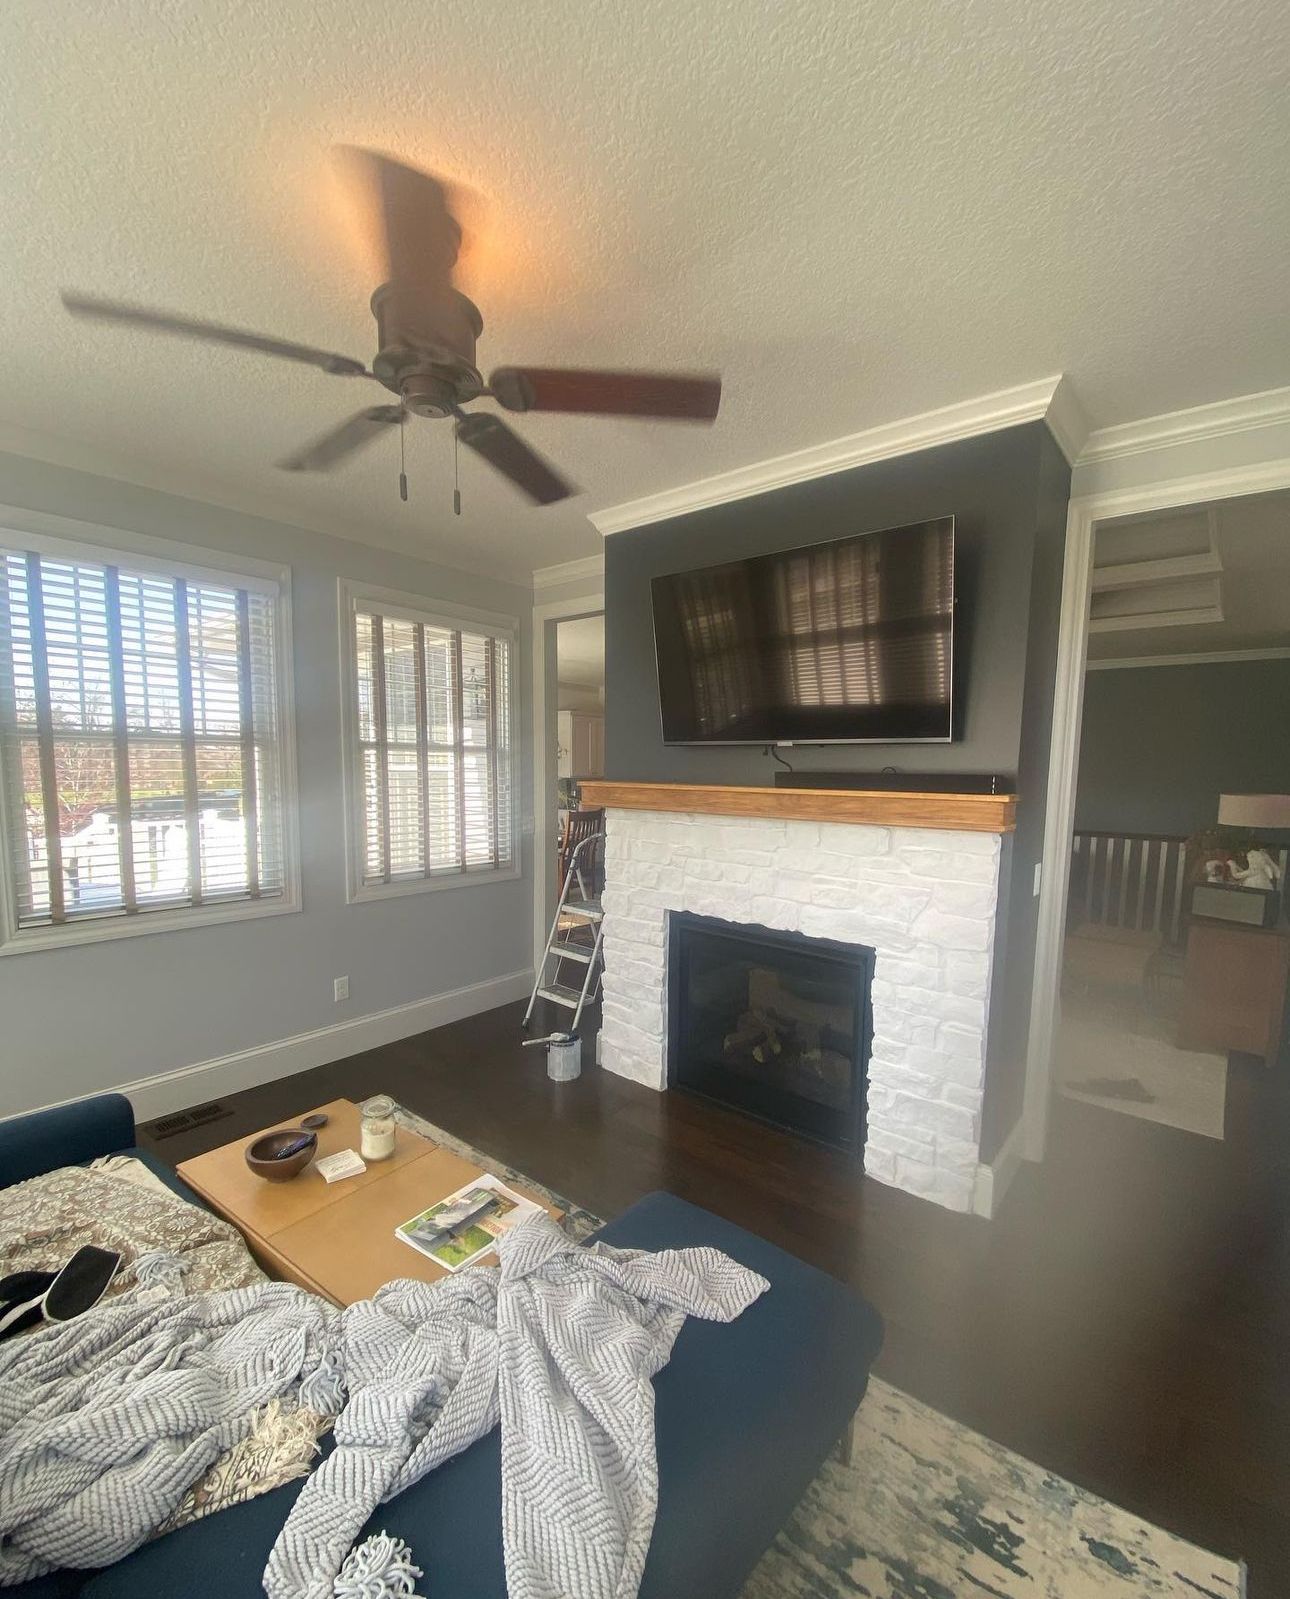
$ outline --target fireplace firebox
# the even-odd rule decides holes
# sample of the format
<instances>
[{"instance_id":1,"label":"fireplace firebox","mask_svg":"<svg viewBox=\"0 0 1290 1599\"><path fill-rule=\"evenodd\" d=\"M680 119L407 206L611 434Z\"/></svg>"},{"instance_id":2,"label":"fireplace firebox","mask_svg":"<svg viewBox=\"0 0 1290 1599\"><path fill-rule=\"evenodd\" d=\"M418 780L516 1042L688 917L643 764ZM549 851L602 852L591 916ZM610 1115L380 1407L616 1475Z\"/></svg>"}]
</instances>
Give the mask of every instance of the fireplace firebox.
<instances>
[{"instance_id":1,"label":"fireplace firebox","mask_svg":"<svg viewBox=\"0 0 1290 1599\"><path fill-rule=\"evenodd\" d=\"M760 926L672 911L669 917L668 1009L668 1083L828 1145L859 1154L864 1148L867 1071L871 1028L869 994L875 954L871 949Z\"/></svg>"}]
</instances>

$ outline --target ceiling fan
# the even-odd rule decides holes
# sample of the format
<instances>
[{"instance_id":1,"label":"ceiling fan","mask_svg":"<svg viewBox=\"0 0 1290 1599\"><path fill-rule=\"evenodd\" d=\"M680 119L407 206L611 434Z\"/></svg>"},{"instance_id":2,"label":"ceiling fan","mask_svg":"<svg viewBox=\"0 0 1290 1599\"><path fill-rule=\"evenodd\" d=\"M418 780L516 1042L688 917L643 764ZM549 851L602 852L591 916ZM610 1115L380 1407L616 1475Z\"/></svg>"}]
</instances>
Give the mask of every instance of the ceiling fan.
<instances>
[{"instance_id":1,"label":"ceiling fan","mask_svg":"<svg viewBox=\"0 0 1290 1599\"><path fill-rule=\"evenodd\" d=\"M392 426L402 426L408 413L434 419L454 418L456 437L537 504L557 502L576 492L575 487L496 414L464 410L474 401L490 398L508 412L543 411L711 422L718 412L722 386L718 375L513 366L496 368L485 381L476 365L476 344L484 325L479 309L452 284L462 235L443 184L431 175L372 151L342 150L372 223L384 277L369 302L377 325L377 351L370 368L351 357L210 322L66 291L62 303L73 315L244 348L314 366L333 376L374 379L398 397L398 403L369 406L278 464L291 471L329 471ZM400 474L401 494L407 499L406 479Z\"/></svg>"}]
</instances>

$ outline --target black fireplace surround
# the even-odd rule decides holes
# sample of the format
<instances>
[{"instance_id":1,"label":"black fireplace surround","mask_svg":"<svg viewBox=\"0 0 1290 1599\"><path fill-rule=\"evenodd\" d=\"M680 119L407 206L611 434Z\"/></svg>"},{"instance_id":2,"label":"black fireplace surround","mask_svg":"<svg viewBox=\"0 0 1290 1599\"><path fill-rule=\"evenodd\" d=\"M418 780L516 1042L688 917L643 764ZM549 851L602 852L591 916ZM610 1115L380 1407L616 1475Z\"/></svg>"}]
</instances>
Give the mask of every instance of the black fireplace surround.
<instances>
[{"instance_id":1,"label":"black fireplace surround","mask_svg":"<svg viewBox=\"0 0 1290 1599\"><path fill-rule=\"evenodd\" d=\"M859 1154L864 1148L867 1074L871 1031L869 994L875 956L872 949L760 926L673 911L669 917L668 984L668 1086L683 1089L836 1148Z\"/></svg>"}]
</instances>

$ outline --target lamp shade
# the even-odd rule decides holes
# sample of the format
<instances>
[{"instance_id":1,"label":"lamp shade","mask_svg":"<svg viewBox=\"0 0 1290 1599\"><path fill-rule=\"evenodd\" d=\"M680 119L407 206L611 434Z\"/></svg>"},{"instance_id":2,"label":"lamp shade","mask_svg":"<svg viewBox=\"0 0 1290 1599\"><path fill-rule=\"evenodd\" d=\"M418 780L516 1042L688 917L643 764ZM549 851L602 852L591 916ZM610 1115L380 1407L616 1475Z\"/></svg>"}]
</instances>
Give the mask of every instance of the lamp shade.
<instances>
[{"instance_id":1,"label":"lamp shade","mask_svg":"<svg viewBox=\"0 0 1290 1599\"><path fill-rule=\"evenodd\" d=\"M1250 829L1290 829L1290 794L1269 794L1220 794L1217 820L1219 824Z\"/></svg>"}]
</instances>

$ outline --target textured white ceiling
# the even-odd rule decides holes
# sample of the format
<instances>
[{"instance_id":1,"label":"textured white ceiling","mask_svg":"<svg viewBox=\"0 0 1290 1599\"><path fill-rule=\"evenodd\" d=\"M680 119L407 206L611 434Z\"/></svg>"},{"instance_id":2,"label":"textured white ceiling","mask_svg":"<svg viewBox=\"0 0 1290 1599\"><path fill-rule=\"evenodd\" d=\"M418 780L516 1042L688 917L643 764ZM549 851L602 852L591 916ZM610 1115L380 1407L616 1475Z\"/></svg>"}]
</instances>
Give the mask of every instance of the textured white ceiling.
<instances>
[{"instance_id":1,"label":"textured white ceiling","mask_svg":"<svg viewBox=\"0 0 1290 1599\"><path fill-rule=\"evenodd\" d=\"M1284 251L1290 236L1289 6L1282 0L964 0L932 5L905 0L548 0L174 0L8 0L0 50L0 215L0 423L47 436L30 447L324 528L474 566L526 571L596 549L584 511L1057 371L1068 373L1094 427L1290 382ZM397 501L393 438L330 478L285 477L271 462L356 407L355 385L262 359L72 323L56 303L60 285L144 301L371 356L370 275L333 226L325 150L344 141L379 146L468 182L488 203L466 284L486 317L481 360L715 366L726 373L724 413L712 430L577 419L526 418L523 431L586 487L584 499L537 511L463 460L466 515L450 515L450 432L430 422L409 429L412 505Z\"/></svg>"}]
</instances>

